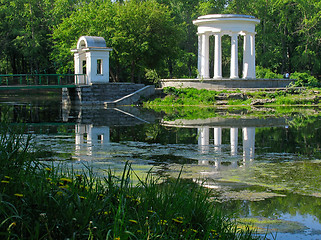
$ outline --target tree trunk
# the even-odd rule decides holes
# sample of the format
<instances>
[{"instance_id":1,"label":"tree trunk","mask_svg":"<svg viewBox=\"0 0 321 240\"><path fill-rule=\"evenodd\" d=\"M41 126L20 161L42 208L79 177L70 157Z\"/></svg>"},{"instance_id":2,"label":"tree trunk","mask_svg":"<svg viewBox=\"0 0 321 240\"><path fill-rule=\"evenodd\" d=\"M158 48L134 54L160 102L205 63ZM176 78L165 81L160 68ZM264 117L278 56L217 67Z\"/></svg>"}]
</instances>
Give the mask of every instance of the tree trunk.
<instances>
[{"instance_id":1,"label":"tree trunk","mask_svg":"<svg viewBox=\"0 0 321 240\"><path fill-rule=\"evenodd\" d=\"M173 65L170 57L167 62L168 66L169 74L169 78L172 78L173 74Z\"/></svg>"},{"instance_id":2,"label":"tree trunk","mask_svg":"<svg viewBox=\"0 0 321 240\"><path fill-rule=\"evenodd\" d=\"M13 56L12 56L11 60L12 58L11 64L12 72L13 74L17 74L16 62L16 58L17 57Z\"/></svg>"},{"instance_id":3,"label":"tree trunk","mask_svg":"<svg viewBox=\"0 0 321 240\"><path fill-rule=\"evenodd\" d=\"M112 79L113 82L116 82L116 78L112 70L111 69L110 67L110 75Z\"/></svg>"},{"instance_id":4,"label":"tree trunk","mask_svg":"<svg viewBox=\"0 0 321 240\"><path fill-rule=\"evenodd\" d=\"M134 83L135 69L135 63L133 60L131 63L131 82Z\"/></svg>"}]
</instances>

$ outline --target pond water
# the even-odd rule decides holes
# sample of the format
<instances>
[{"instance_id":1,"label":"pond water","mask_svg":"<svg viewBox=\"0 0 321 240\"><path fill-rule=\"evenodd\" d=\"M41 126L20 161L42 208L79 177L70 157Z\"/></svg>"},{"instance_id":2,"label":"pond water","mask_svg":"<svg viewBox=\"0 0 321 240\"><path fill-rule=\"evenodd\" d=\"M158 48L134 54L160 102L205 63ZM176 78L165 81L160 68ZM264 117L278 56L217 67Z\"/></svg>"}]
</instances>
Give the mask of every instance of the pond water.
<instances>
[{"instance_id":1,"label":"pond water","mask_svg":"<svg viewBox=\"0 0 321 240\"><path fill-rule=\"evenodd\" d=\"M174 119L139 108L130 107L113 109L71 108L60 104L59 95L48 99L41 97L28 98L14 95L0 97L1 116L7 116L12 123L25 122L29 133L33 133L35 144L42 149L44 155L43 160L54 159L56 163L72 164L75 169L81 169L85 166L92 168L98 175L110 168L117 174L121 174L125 162L129 161L139 177L143 177L150 171L157 175L188 178L215 190L215 201L221 202L225 212L237 212L234 217L241 223L254 223L265 234L267 227L273 234L268 238L285 239L321 239L321 150L321 117L314 108L309 115L293 115L285 117L266 116L265 118L258 118L244 114L232 117L216 117L201 119Z\"/></svg>"}]
</instances>

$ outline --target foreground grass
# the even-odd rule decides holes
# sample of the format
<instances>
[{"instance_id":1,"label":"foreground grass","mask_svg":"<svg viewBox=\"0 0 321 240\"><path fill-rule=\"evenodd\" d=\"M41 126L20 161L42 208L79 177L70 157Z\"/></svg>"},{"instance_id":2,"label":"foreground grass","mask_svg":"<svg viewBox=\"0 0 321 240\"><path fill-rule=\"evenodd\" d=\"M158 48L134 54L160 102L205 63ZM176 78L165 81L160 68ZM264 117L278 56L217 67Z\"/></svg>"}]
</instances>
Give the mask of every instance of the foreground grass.
<instances>
[{"instance_id":1,"label":"foreground grass","mask_svg":"<svg viewBox=\"0 0 321 240\"><path fill-rule=\"evenodd\" d=\"M98 178L88 168L81 173L64 169L60 166L56 167L45 165L34 159L29 143L30 139L16 133L6 124L1 123L0 150L1 150L0 173L1 186L0 191L0 214L1 218L0 227L0 235L2 239L163 239L258 239L249 228L239 229L234 222L222 215L220 207L209 200L211 195L210 191L192 182L187 182L182 179L168 179L160 182L149 174L145 179L141 179L137 185L133 186L130 180L134 173L129 164L125 165L122 177L117 177L107 170L104 178Z\"/></svg>"}]
</instances>

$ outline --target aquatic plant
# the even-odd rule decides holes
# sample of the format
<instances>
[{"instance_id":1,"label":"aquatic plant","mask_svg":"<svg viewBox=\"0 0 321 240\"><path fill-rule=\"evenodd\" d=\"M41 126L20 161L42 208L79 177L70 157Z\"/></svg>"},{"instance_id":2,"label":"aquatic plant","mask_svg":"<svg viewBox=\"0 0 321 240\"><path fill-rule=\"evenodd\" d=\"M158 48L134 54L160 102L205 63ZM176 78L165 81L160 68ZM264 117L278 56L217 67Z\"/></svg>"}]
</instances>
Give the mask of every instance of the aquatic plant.
<instances>
[{"instance_id":1,"label":"aquatic plant","mask_svg":"<svg viewBox=\"0 0 321 240\"><path fill-rule=\"evenodd\" d=\"M11 172L17 174L19 174L21 170L29 170L31 163L28 152L30 147L30 143L31 137L29 136L25 136L20 133L24 131L24 127L20 125L14 126L10 126L6 121L0 123L0 167L2 171L7 173L9 176Z\"/></svg>"}]
</instances>

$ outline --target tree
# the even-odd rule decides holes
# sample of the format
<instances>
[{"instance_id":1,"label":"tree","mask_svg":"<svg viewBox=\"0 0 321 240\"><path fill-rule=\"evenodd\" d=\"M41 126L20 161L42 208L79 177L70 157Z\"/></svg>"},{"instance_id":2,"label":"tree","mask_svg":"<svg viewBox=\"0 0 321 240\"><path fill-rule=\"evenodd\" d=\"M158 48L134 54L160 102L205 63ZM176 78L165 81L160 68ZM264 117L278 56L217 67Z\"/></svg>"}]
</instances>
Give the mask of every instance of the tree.
<instances>
[{"instance_id":1,"label":"tree","mask_svg":"<svg viewBox=\"0 0 321 240\"><path fill-rule=\"evenodd\" d=\"M110 2L101 3L101 1L91 1L84 8L80 4L76 11L72 12L69 17L64 18L60 23L53 27L53 31L51 39L53 44L53 50L51 53L51 59L55 64L58 73L65 73L73 71L73 56L70 50L75 47L80 36L102 36L107 40L107 44L110 44L110 32L109 27L113 24L111 16L115 15L113 4Z\"/></svg>"},{"instance_id":2,"label":"tree","mask_svg":"<svg viewBox=\"0 0 321 240\"><path fill-rule=\"evenodd\" d=\"M139 79L144 73L145 69L156 69L160 66L163 59L167 56L173 55L176 50L177 41L180 35L180 29L174 22L167 7L151 0L152 1L127 1L123 3L118 3L105 2L100 4L94 3L89 4L75 12L68 18L63 21L53 32L53 37L55 45L54 59L62 65L61 71L66 71L72 68L72 58L69 52L71 47L74 46L78 38L82 35L88 35L103 36L109 46L113 48L111 55L111 74L116 81L123 81L130 80L134 82L135 78Z\"/></svg>"},{"instance_id":3,"label":"tree","mask_svg":"<svg viewBox=\"0 0 321 240\"><path fill-rule=\"evenodd\" d=\"M77 0L26 0L2 0L0 6L0 15L1 19L0 26L0 43L2 47L0 51L1 55L0 60L0 72L5 73L55 73L56 71L54 62L51 61L50 56L52 49L52 44L50 36L52 32L53 26L59 24L63 18L67 17L75 10L91 1Z\"/></svg>"},{"instance_id":4,"label":"tree","mask_svg":"<svg viewBox=\"0 0 321 240\"><path fill-rule=\"evenodd\" d=\"M175 23L168 8L154 1L130 1L123 4L117 4L117 9L116 14L114 17L114 23L112 31L112 45L115 49L115 54L121 64L130 70L130 78L133 82L135 75L142 75L145 69L156 69L160 66L163 59L174 54L177 49L178 40L181 36L181 30Z\"/></svg>"},{"instance_id":5,"label":"tree","mask_svg":"<svg viewBox=\"0 0 321 240\"><path fill-rule=\"evenodd\" d=\"M257 32L256 44L257 54L257 64L266 68L270 68L274 71L281 73L287 71L291 72L300 71L308 71L314 74L320 74L321 70L320 45L321 27L320 23L321 11L321 0L314 1L310 0L255 0L239 1L233 0L229 4L226 12L253 15L262 21L256 28Z\"/></svg>"},{"instance_id":6,"label":"tree","mask_svg":"<svg viewBox=\"0 0 321 240\"><path fill-rule=\"evenodd\" d=\"M48 35L50 32L48 23L50 18L48 14L49 9L51 6L49 2L32 0L27 1L17 0L11 1L2 1L0 8L0 15L2 20L0 24L0 42L2 47L1 49L0 70L1 72L12 73L38 73L50 69L50 65L48 53L50 50L50 44L48 44Z\"/></svg>"}]
</instances>

